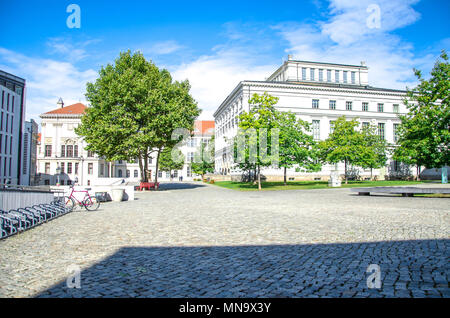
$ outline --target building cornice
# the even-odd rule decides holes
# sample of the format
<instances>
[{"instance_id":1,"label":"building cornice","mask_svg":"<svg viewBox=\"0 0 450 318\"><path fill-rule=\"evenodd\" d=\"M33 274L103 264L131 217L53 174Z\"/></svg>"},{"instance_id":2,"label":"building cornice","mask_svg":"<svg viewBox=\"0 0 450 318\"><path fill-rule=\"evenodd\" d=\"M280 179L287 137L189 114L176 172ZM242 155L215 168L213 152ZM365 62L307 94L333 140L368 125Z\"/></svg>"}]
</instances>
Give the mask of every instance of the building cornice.
<instances>
[{"instance_id":1,"label":"building cornice","mask_svg":"<svg viewBox=\"0 0 450 318\"><path fill-rule=\"evenodd\" d=\"M79 118L80 120L83 115L77 114L41 114L39 117L43 119L60 119L64 118L71 119L76 119Z\"/></svg>"},{"instance_id":2,"label":"building cornice","mask_svg":"<svg viewBox=\"0 0 450 318\"><path fill-rule=\"evenodd\" d=\"M216 117L223 109L234 97L240 90L244 86L259 87L288 89L295 90L301 89L313 91L322 91L357 94L366 94L390 96L402 97L406 97L407 90L390 89L367 86L362 86L327 83L318 83L298 82L294 83L286 82L256 81L241 81L235 88L226 98L221 104L218 109L214 112L213 116Z\"/></svg>"}]
</instances>

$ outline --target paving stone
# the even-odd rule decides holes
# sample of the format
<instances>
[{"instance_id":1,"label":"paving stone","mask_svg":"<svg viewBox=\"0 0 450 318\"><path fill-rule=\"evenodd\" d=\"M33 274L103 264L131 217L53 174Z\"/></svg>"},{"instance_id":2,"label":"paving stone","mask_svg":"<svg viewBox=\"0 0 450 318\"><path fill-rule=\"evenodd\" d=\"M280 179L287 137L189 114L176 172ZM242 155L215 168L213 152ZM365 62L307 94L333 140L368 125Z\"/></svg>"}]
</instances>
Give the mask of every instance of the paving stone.
<instances>
[{"instance_id":1,"label":"paving stone","mask_svg":"<svg viewBox=\"0 0 450 318\"><path fill-rule=\"evenodd\" d=\"M137 193L135 202L104 203L97 212L74 212L18 235L0 241L0 297L444 297L449 298L449 213L447 200L437 198L404 198L380 196L362 197L352 195L347 189L247 192L234 191L200 183L179 189L165 184L160 192ZM67 269L71 264L81 267L81 290L68 289L66 285ZM381 272L382 289L369 289L366 280L369 275L366 270L370 264L379 264Z\"/></svg>"}]
</instances>

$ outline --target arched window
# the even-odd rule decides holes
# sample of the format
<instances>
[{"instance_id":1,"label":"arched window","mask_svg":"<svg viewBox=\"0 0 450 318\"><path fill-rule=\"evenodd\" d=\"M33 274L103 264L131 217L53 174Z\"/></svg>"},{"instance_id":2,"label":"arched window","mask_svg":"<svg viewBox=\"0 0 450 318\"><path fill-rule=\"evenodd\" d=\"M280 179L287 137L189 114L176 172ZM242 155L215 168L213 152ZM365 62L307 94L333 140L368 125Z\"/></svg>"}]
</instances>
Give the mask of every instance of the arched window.
<instances>
[{"instance_id":1,"label":"arched window","mask_svg":"<svg viewBox=\"0 0 450 318\"><path fill-rule=\"evenodd\" d=\"M130 170L127 169L126 172L126 177L129 178L130 176Z\"/></svg>"},{"instance_id":2,"label":"arched window","mask_svg":"<svg viewBox=\"0 0 450 318\"><path fill-rule=\"evenodd\" d=\"M118 177L121 178L122 176L122 170L118 170Z\"/></svg>"}]
</instances>

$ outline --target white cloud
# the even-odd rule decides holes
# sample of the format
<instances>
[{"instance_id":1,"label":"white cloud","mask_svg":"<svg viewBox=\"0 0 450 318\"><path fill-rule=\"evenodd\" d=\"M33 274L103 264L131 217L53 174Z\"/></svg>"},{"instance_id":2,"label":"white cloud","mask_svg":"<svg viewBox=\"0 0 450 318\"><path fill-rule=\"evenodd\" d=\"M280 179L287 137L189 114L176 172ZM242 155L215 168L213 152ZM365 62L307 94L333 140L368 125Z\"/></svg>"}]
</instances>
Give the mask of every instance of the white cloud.
<instances>
[{"instance_id":1,"label":"white cloud","mask_svg":"<svg viewBox=\"0 0 450 318\"><path fill-rule=\"evenodd\" d=\"M343 0L334 0L330 2L329 8L331 16L330 20L322 24L322 32L335 42L341 44L348 44L353 43L370 35L377 35L400 28L415 22L419 19L420 14L414 10L411 6L419 1L415 0L380 0L376 1L370 0L361 0L357 1ZM379 15L380 24L379 28L374 26L371 22L373 17Z\"/></svg>"},{"instance_id":2,"label":"white cloud","mask_svg":"<svg viewBox=\"0 0 450 318\"><path fill-rule=\"evenodd\" d=\"M172 73L175 80L182 80L189 79L192 88L191 91L192 96L197 100L199 107L203 109L200 119L212 119L215 111L222 102L241 81L246 80L263 80L267 77L275 70L273 65L256 65L251 55L245 49L237 47L238 48L216 48L214 54L202 56L191 63L181 65L176 67Z\"/></svg>"},{"instance_id":3,"label":"white cloud","mask_svg":"<svg viewBox=\"0 0 450 318\"><path fill-rule=\"evenodd\" d=\"M82 41L75 41L70 37L66 38L62 37L57 38L50 38L46 43L50 54L57 55L68 61L72 63L85 59L91 55L88 53L87 46L101 41L97 39L93 39Z\"/></svg>"},{"instance_id":4,"label":"white cloud","mask_svg":"<svg viewBox=\"0 0 450 318\"><path fill-rule=\"evenodd\" d=\"M168 41L159 42L152 45L147 49L142 49L143 52L148 53L159 55L164 55L171 54L183 48L183 46L172 40L168 40Z\"/></svg>"},{"instance_id":5,"label":"white cloud","mask_svg":"<svg viewBox=\"0 0 450 318\"><path fill-rule=\"evenodd\" d=\"M335 0L329 4L330 16L328 20L309 25L299 24L281 24L274 27L288 43L288 48L286 52L292 53L296 59L351 64L357 64L361 61L365 61L369 68L369 84L373 86L403 89L407 86L412 87L417 83L413 73L413 67L429 69L437 56L430 54L426 56L418 57L414 54L414 49L412 45L401 40L398 36L392 35L390 31L403 27L416 21L420 16L411 6L418 1L404 1L388 0L378 1L381 14L381 25L380 29L367 27L366 18L371 14L365 10L374 1L357 1Z\"/></svg>"},{"instance_id":6,"label":"white cloud","mask_svg":"<svg viewBox=\"0 0 450 318\"><path fill-rule=\"evenodd\" d=\"M86 82L95 80L97 73L93 70L89 69L84 71L77 69L73 64L49 59L35 58L29 57L0 47L0 69L4 70L18 76L26 79L26 109L27 119L32 118L39 121L38 116L47 111L57 108L56 103L61 96L66 105L78 102L86 103L84 95Z\"/></svg>"}]
</instances>

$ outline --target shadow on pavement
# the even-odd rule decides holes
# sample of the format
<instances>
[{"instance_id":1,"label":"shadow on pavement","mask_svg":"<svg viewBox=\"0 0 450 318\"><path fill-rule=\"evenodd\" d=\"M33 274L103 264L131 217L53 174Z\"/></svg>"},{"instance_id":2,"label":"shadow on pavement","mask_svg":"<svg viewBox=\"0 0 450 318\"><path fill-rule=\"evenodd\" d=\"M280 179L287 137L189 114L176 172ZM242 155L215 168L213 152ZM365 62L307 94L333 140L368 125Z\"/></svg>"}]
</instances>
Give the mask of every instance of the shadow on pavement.
<instances>
[{"instance_id":1,"label":"shadow on pavement","mask_svg":"<svg viewBox=\"0 0 450 318\"><path fill-rule=\"evenodd\" d=\"M206 186L200 183L178 182L163 182L165 183L160 183L159 190L157 191L173 190L177 190L192 189L201 187L205 187Z\"/></svg>"},{"instance_id":2,"label":"shadow on pavement","mask_svg":"<svg viewBox=\"0 0 450 318\"><path fill-rule=\"evenodd\" d=\"M258 246L169 247L121 247L116 253L81 271L80 281L81 289L69 289L64 281L41 292L36 297L245 297L307 297L311 296L346 297L449 297L448 279L449 271L449 240L424 240L337 244L276 245ZM382 284L380 289L368 288L367 281L371 273L365 273L370 264L379 264Z\"/></svg>"}]
</instances>

